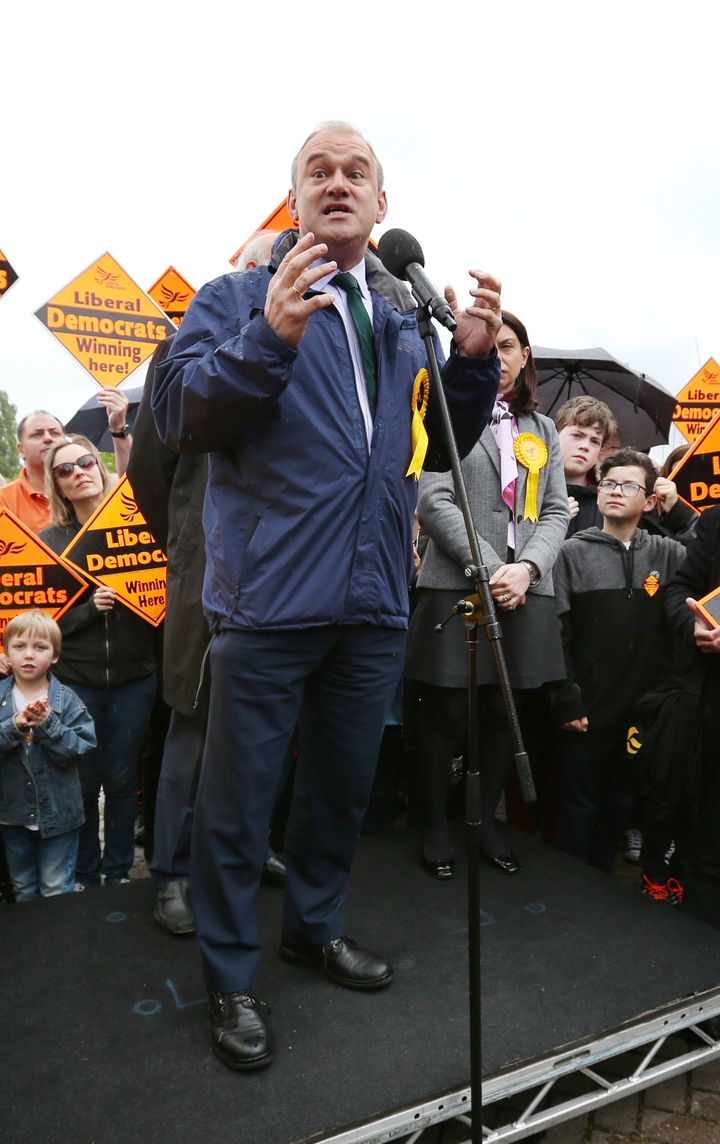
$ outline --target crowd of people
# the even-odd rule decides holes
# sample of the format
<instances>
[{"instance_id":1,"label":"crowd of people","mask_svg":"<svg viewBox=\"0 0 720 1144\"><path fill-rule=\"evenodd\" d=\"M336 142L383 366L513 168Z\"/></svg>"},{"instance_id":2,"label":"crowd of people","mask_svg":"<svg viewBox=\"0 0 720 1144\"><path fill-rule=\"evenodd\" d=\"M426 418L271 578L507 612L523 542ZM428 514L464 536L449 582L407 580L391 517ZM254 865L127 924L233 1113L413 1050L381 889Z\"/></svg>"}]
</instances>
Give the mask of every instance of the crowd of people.
<instances>
[{"instance_id":1,"label":"crowd of people","mask_svg":"<svg viewBox=\"0 0 720 1144\"><path fill-rule=\"evenodd\" d=\"M406 826L419 832L418 859L430 878L455 878L451 793L467 756L467 675L463 626L458 619L435 635L467 588L473 553L433 392L425 415L427 445L420 485L409 471L416 377L427 361L412 297L368 249L370 230L387 212L382 168L370 144L348 124L328 122L310 134L293 161L288 207L298 229L258 234L237 271L201 288L176 334L154 354L132 437L121 392L103 393L119 474L127 470L138 505L168 556L167 615L161 637L103 587L89 587L57 624L36 611L17 617L6 627L0 693L0 827L15 901L127 882L133 862L138 798L155 712L164 711L154 825L145 840L157 886L155 919L170 935L197 934L208 990L211 1047L228 1067L241 1070L269 1065L275 1050L269 1007L251 992L262 948L254 901L261 880L285 886L281 958L355 990L389 986L393 966L346 934L341 912L360 831ZM540 801L529 820L513 787L511 729L488 642L479 642L477 691L482 811L479 857L503 877L523 875L497 811L582 861L611 872L621 849L640 864L639 889L652 902L682 903L688 889L720 880L715 807L720 774L711 720L720 673L720 636L696 602L720 584L720 507L698 518L636 442L620 442L612 410L594 397L572 398L551 419L537 412L537 379L528 330L502 303L499 280L474 268L466 307L450 286L444 294L457 326L442 373L473 521ZM59 554L95 511L113 480L91 440L67 436L57 417L36 410L17 425L22 475L0 490L0 500Z\"/></svg>"}]
</instances>

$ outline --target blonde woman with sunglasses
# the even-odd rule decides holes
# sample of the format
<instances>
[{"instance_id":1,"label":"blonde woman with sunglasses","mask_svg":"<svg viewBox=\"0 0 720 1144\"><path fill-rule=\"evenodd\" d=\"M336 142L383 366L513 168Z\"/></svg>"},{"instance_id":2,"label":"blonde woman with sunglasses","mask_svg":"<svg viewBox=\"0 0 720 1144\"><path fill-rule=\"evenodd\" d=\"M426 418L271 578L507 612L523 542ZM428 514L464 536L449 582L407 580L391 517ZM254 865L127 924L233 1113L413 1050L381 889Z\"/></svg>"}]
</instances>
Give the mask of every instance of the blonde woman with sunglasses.
<instances>
[{"instance_id":1,"label":"blonde woman with sunglasses","mask_svg":"<svg viewBox=\"0 0 720 1144\"><path fill-rule=\"evenodd\" d=\"M117 602L112 588L90 586L59 622L63 637L63 656L57 674L85 703L95 723L98 747L81 761L80 771L85 817L80 836L76 881L86 887L127 881L134 857L134 838L139 760L155 698L156 678L154 631L150 625ZM77 436L54 445L46 456L46 491L50 504L52 524L39 535L55 553L61 554L103 501L116 477L109 473L92 443L86 437ZM104 789L104 850L99 839L99 794Z\"/></svg>"}]
</instances>

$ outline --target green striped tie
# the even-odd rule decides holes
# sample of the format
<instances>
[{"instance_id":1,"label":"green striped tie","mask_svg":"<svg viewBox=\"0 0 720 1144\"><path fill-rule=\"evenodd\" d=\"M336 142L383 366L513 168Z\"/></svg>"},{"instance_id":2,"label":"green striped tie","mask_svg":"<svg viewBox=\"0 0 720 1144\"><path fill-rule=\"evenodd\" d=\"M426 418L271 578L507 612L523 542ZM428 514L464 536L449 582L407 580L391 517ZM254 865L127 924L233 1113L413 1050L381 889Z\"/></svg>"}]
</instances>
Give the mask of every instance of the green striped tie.
<instances>
[{"instance_id":1,"label":"green striped tie","mask_svg":"<svg viewBox=\"0 0 720 1144\"><path fill-rule=\"evenodd\" d=\"M332 284L345 291L351 316L357 332L366 384L368 400L373 418L377 402L377 369L372 327L367 311L363 302L359 285L354 276L347 272L340 272L333 277Z\"/></svg>"}]
</instances>

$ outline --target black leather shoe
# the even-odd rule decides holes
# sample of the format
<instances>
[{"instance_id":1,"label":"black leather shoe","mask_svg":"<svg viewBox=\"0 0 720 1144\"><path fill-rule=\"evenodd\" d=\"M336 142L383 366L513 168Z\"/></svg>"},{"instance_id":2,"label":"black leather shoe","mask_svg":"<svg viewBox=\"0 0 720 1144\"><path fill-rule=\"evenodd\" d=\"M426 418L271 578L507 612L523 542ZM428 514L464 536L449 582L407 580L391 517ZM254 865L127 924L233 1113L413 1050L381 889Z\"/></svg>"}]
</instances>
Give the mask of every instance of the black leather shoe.
<instances>
[{"instance_id":1,"label":"black leather shoe","mask_svg":"<svg viewBox=\"0 0 720 1144\"><path fill-rule=\"evenodd\" d=\"M249 1070L265 1067L273 1060L274 1040L267 1018L270 1011L269 1006L245 992L225 993L211 992L209 998L210 1042L214 1051L227 1067L237 1070Z\"/></svg>"},{"instance_id":2,"label":"black leather shoe","mask_svg":"<svg viewBox=\"0 0 720 1144\"><path fill-rule=\"evenodd\" d=\"M388 985L393 977L392 967L377 955L357 945L352 939L344 936L324 944L314 944L283 935L279 949L280 957L287 962L317 970L336 983L345 987L360 990L374 990Z\"/></svg>"},{"instance_id":3,"label":"black leather shoe","mask_svg":"<svg viewBox=\"0 0 720 1144\"><path fill-rule=\"evenodd\" d=\"M286 882L287 874L285 865L281 858L271 850L263 866L262 877L262 881L266 884L279 887L283 887Z\"/></svg>"},{"instance_id":4,"label":"black leather shoe","mask_svg":"<svg viewBox=\"0 0 720 1144\"><path fill-rule=\"evenodd\" d=\"M191 907L189 882L185 877L171 880L158 891L154 913L155 920L167 932L174 935L192 934L195 930L194 919Z\"/></svg>"},{"instance_id":5,"label":"black leather shoe","mask_svg":"<svg viewBox=\"0 0 720 1144\"><path fill-rule=\"evenodd\" d=\"M507 875L515 875L522 872L523 868L512 851L492 857L486 856L486 860L497 870Z\"/></svg>"},{"instance_id":6,"label":"black leather shoe","mask_svg":"<svg viewBox=\"0 0 720 1144\"><path fill-rule=\"evenodd\" d=\"M454 859L448 858L442 860L434 861L427 858L423 855L422 861L424 869L433 877L439 880L447 880L453 878L455 872Z\"/></svg>"}]
</instances>

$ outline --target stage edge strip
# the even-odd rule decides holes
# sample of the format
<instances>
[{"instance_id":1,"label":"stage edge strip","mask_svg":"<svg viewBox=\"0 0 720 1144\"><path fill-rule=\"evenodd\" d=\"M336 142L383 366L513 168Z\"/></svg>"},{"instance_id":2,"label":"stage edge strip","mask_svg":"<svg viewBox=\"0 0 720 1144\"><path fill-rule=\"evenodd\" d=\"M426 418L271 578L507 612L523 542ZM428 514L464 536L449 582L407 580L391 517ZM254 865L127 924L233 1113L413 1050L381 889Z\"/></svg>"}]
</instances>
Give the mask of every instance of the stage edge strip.
<instances>
[{"instance_id":1,"label":"stage edge strip","mask_svg":"<svg viewBox=\"0 0 720 1144\"><path fill-rule=\"evenodd\" d=\"M720 1058L720 1040L709 1035L698 1025L720 1015L720 987L667 1004L598 1036L590 1036L547 1055L530 1060L487 1077L483 1083L483 1105L489 1105L525 1092L529 1101L510 1123L491 1129L483 1128L484 1144L508 1144L567 1120L577 1117ZM468 1124L471 1107L470 1087L465 1087L322 1139L314 1138L318 1144L390 1144L395 1141L413 1144L421 1140L425 1129L451 1118ZM641 1062L626 1076L609 1080L598 1074L593 1066L646 1045L648 1049ZM594 1090L536 1111L542 1102L549 1098L558 1081L573 1074L581 1074L596 1086ZM700 1044L688 1050L654 1064L655 1057L671 1036L683 1030L690 1031Z\"/></svg>"}]
</instances>

